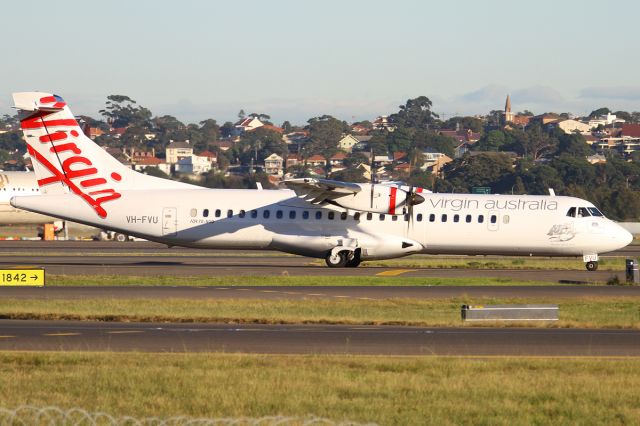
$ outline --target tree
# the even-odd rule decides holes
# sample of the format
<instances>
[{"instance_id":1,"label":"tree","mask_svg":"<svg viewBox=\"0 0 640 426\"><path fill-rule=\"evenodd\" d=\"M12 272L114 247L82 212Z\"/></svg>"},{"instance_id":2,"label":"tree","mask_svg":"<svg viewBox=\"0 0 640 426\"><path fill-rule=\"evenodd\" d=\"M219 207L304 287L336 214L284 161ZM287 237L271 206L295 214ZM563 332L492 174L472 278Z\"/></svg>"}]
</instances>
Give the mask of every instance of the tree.
<instances>
[{"instance_id":1,"label":"tree","mask_svg":"<svg viewBox=\"0 0 640 426\"><path fill-rule=\"evenodd\" d=\"M339 120L329 115L322 115L324 116L312 118L308 120L308 125L310 140L305 147L306 154L320 154L328 159L338 151L337 143L349 129L347 123Z\"/></svg>"},{"instance_id":2,"label":"tree","mask_svg":"<svg viewBox=\"0 0 640 426\"><path fill-rule=\"evenodd\" d=\"M281 126L285 135L292 132L292 128L293 128L290 122L288 121L284 121Z\"/></svg>"},{"instance_id":3,"label":"tree","mask_svg":"<svg viewBox=\"0 0 640 426\"><path fill-rule=\"evenodd\" d=\"M271 119L270 115L269 115L262 113L250 113L247 117L256 118L265 124L272 124L269 120Z\"/></svg>"},{"instance_id":4,"label":"tree","mask_svg":"<svg viewBox=\"0 0 640 426\"><path fill-rule=\"evenodd\" d=\"M500 130L493 130L482 136L477 145L477 149L481 151L501 151L507 140L504 132Z\"/></svg>"},{"instance_id":5,"label":"tree","mask_svg":"<svg viewBox=\"0 0 640 426\"><path fill-rule=\"evenodd\" d=\"M246 114L244 110L242 108L238 113L237 115L240 121L241 120L242 120L246 118Z\"/></svg>"},{"instance_id":6,"label":"tree","mask_svg":"<svg viewBox=\"0 0 640 426\"><path fill-rule=\"evenodd\" d=\"M579 157L583 158L592 154L592 151L590 147L586 142L586 139L580 134L564 134L560 134L558 147L557 154L567 154L575 157Z\"/></svg>"},{"instance_id":7,"label":"tree","mask_svg":"<svg viewBox=\"0 0 640 426\"><path fill-rule=\"evenodd\" d=\"M438 115L431 111L432 103L427 96L420 96L416 98L407 100L405 105L398 106L400 109L398 113L392 114L389 118L398 128L407 127L418 129L428 130L438 116Z\"/></svg>"},{"instance_id":8,"label":"tree","mask_svg":"<svg viewBox=\"0 0 640 426\"><path fill-rule=\"evenodd\" d=\"M456 192L470 192L471 187L488 186L492 187L494 192L503 192L508 185L508 179L512 174L512 161L510 156L502 153L490 153L485 153L473 156L466 155L462 158L448 164L445 168L445 174L448 180L453 186Z\"/></svg>"},{"instance_id":9,"label":"tree","mask_svg":"<svg viewBox=\"0 0 640 426\"><path fill-rule=\"evenodd\" d=\"M469 129L475 132L482 132L484 124L482 120L478 118L474 117L452 117L443 123L443 128L447 129L451 129L460 128L461 130L465 129Z\"/></svg>"},{"instance_id":10,"label":"tree","mask_svg":"<svg viewBox=\"0 0 640 426\"><path fill-rule=\"evenodd\" d=\"M106 107L98 112L106 118L113 128L117 128L126 127L130 125L137 125L143 127L148 127L148 123L152 115L150 110L140 106L136 106L136 101L124 95L109 95L107 98Z\"/></svg>"},{"instance_id":11,"label":"tree","mask_svg":"<svg viewBox=\"0 0 640 426\"><path fill-rule=\"evenodd\" d=\"M589 118L591 119L596 118L603 115L608 115L606 114L611 113L611 110L609 108L605 107L601 107L593 111L589 114Z\"/></svg>"}]
</instances>

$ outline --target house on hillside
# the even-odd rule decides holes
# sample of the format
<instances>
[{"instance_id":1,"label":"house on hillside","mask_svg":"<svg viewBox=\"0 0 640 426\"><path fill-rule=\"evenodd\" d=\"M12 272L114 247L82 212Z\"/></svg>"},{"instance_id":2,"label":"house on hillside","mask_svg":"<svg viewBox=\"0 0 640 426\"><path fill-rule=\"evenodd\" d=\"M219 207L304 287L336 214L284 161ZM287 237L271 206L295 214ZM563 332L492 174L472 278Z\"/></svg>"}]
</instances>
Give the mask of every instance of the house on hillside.
<instances>
[{"instance_id":1,"label":"house on hillside","mask_svg":"<svg viewBox=\"0 0 640 426\"><path fill-rule=\"evenodd\" d=\"M192 174L198 175L207 173L212 169L212 165L208 158L194 155L189 156L181 158L175 165L175 170L177 173Z\"/></svg>"},{"instance_id":2,"label":"house on hillside","mask_svg":"<svg viewBox=\"0 0 640 426\"><path fill-rule=\"evenodd\" d=\"M352 152L353 147L359 143L360 142L355 136L348 134L338 141L337 147L341 150L347 152Z\"/></svg>"},{"instance_id":3,"label":"house on hillside","mask_svg":"<svg viewBox=\"0 0 640 426\"><path fill-rule=\"evenodd\" d=\"M306 162L309 166L316 167L322 167L326 166L327 162L327 160L321 155L317 154L309 157Z\"/></svg>"},{"instance_id":4,"label":"house on hillside","mask_svg":"<svg viewBox=\"0 0 640 426\"><path fill-rule=\"evenodd\" d=\"M180 159L192 156L193 154L193 146L187 141L185 142L172 142L166 147L165 154L166 162L169 164L176 164Z\"/></svg>"},{"instance_id":5,"label":"house on hillside","mask_svg":"<svg viewBox=\"0 0 640 426\"><path fill-rule=\"evenodd\" d=\"M592 126L586 123L576 120L570 119L566 119L568 120L563 120L555 123L552 125L556 126L566 134L572 134L578 132L584 135L590 135L591 133Z\"/></svg>"},{"instance_id":6,"label":"house on hillside","mask_svg":"<svg viewBox=\"0 0 640 426\"><path fill-rule=\"evenodd\" d=\"M246 118L242 119L235 123L234 127L241 132L250 131L265 125L257 118L251 117Z\"/></svg>"},{"instance_id":7,"label":"house on hillside","mask_svg":"<svg viewBox=\"0 0 640 426\"><path fill-rule=\"evenodd\" d=\"M264 167L265 173L272 175L279 176L283 176L283 166L284 162L283 158L275 153L273 153L264 159Z\"/></svg>"}]
</instances>

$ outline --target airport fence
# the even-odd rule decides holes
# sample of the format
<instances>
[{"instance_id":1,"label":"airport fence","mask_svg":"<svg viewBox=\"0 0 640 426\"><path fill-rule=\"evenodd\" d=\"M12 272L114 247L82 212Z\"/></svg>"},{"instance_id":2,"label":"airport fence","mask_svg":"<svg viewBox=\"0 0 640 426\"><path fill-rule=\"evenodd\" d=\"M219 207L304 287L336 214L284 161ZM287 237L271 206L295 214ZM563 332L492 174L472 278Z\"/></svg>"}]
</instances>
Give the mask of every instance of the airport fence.
<instances>
[{"instance_id":1,"label":"airport fence","mask_svg":"<svg viewBox=\"0 0 640 426\"><path fill-rule=\"evenodd\" d=\"M138 418L130 416L123 416L119 417L100 412L91 412L78 408L64 409L56 407L45 407L22 406L12 409L0 408L0 426L137 426L287 426L362 426L364 424L347 421L337 421L313 416L301 417L273 416L254 418L243 417L235 418L195 418L183 416L164 418L151 417L147 418ZM370 423L366 426L374 425Z\"/></svg>"}]
</instances>

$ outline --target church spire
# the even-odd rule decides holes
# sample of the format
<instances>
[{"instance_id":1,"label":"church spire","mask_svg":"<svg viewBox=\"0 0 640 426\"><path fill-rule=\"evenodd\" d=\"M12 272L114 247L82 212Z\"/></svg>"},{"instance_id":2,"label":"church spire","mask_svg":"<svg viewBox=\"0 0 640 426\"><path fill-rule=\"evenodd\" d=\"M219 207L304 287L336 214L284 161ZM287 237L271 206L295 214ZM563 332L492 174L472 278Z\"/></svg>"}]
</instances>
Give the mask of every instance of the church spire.
<instances>
[{"instance_id":1,"label":"church spire","mask_svg":"<svg viewBox=\"0 0 640 426\"><path fill-rule=\"evenodd\" d=\"M504 119L505 123L512 122L513 122L514 116L511 109L511 104L510 95L508 94L506 99L504 115Z\"/></svg>"}]
</instances>

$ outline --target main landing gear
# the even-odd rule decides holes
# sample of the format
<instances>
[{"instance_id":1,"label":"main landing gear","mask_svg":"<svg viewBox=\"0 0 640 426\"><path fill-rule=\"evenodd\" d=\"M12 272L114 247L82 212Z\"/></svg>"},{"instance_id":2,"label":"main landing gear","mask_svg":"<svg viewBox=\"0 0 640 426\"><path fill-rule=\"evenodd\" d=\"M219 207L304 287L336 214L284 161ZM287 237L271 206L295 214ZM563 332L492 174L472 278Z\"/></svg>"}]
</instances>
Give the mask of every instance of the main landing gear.
<instances>
[{"instance_id":1,"label":"main landing gear","mask_svg":"<svg viewBox=\"0 0 640 426\"><path fill-rule=\"evenodd\" d=\"M346 250L336 251L332 251L328 253L325 259L327 266L335 268L344 267L357 267L361 262L359 250L353 251Z\"/></svg>"},{"instance_id":2,"label":"main landing gear","mask_svg":"<svg viewBox=\"0 0 640 426\"><path fill-rule=\"evenodd\" d=\"M589 271L596 271L598 268L598 262L596 261L590 261L585 263L586 269Z\"/></svg>"}]
</instances>

